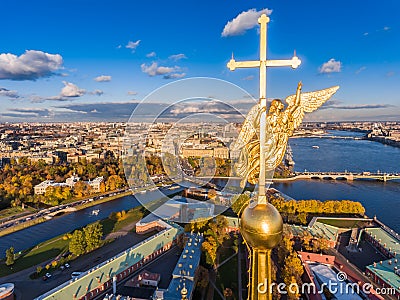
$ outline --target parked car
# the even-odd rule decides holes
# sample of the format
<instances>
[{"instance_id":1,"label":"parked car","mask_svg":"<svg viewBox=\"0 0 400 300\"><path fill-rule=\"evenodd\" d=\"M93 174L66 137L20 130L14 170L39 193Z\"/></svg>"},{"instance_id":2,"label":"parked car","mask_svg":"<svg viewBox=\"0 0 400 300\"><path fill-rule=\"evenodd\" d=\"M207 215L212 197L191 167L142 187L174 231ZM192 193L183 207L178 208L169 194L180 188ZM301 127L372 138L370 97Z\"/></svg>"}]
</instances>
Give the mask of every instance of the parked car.
<instances>
[{"instance_id":1,"label":"parked car","mask_svg":"<svg viewBox=\"0 0 400 300\"><path fill-rule=\"evenodd\" d=\"M49 278L52 276L50 273L46 273L45 275L48 279Z\"/></svg>"},{"instance_id":2,"label":"parked car","mask_svg":"<svg viewBox=\"0 0 400 300\"><path fill-rule=\"evenodd\" d=\"M66 262L64 266L67 268L69 268L71 266L67 263Z\"/></svg>"},{"instance_id":3,"label":"parked car","mask_svg":"<svg viewBox=\"0 0 400 300\"><path fill-rule=\"evenodd\" d=\"M75 271L77 272L72 272L71 274L71 278L74 279L80 276L83 272L79 272Z\"/></svg>"}]
</instances>

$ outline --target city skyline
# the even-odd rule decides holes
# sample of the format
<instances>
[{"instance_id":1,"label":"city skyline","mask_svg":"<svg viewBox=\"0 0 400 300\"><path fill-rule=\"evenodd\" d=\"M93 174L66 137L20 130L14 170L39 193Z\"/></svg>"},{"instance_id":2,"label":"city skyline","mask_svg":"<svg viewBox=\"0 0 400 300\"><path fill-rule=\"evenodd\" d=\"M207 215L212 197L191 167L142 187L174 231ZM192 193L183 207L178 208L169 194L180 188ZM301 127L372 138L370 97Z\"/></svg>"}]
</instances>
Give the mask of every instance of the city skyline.
<instances>
[{"instance_id":1,"label":"city skyline","mask_svg":"<svg viewBox=\"0 0 400 300\"><path fill-rule=\"evenodd\" d=\"M174 80L199 76L216 78L232 82L257 97L258 77L257 69L230 73L226 66L233 50L237 60L258 59L258 46L257 18L263 12L269 14L271 19L268 35L268 56L273 59L289 58L295 49L303 63L298 70L269 70L267 97L272 98L283 98L293 93L298 81L303 80L304 92L338 85L342 87L321 112L312 114L306 121L365 120L397 120L400 113L396 91L400 61L397 54L400 47L399 32L400 22L396 15L400 4L393 1L383 1L378 7L370 0L362 5L340 1L333 7L323 3L289 1L282 3L271 1L261 5L256 1L225 3L221 1L194 4L177 1L173 3L157 2L154 7L144 3L129 3L114 1L111 5L103 1L80 1L59 2L61 10L48 1L31 3L23 1L15 2L8 1L2 5L5 11L18 11L20 16L16 23L14 14L5 14L0 22L8 30L4 31L0 48L0 122L43 121L127 121L136 104L157 88ZM255 100L243 98L238 100L245 114L247 100L249 109ZM160 99L156 106L165 105L165 99Z\"/></svg>"}]
</instances>

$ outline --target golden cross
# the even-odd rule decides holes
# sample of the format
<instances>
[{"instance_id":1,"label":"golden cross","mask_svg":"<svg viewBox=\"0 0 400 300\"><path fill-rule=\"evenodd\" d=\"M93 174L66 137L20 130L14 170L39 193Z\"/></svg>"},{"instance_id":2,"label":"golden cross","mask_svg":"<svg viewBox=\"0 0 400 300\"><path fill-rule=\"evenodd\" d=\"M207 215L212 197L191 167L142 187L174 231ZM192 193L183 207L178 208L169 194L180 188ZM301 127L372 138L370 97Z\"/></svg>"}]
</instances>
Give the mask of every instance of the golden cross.
<instances>
[{"instance_id":1,"label":"golden cross","mask_svg":"<svg viewBox=\"0 0 400 300\"><path fill-rule=\"evenodd\" d=\"M302 63L295 53L291 60L267 60L267 24L270 20L266 14L262 14L257 21L260 25L260 59L257 61L246 61L238 62L233 58L228 62L227 66L232 72L237 68L260 68L260 75L259 98L261 108L260 123L260 168L258 194L258 204L265 204L266 202L265 184L266 180L265 149L266 141L266 113L267 109L266 96L266 75L267 67L272 67L289 66L295 69Z\"/></svg>"}]
</instances>

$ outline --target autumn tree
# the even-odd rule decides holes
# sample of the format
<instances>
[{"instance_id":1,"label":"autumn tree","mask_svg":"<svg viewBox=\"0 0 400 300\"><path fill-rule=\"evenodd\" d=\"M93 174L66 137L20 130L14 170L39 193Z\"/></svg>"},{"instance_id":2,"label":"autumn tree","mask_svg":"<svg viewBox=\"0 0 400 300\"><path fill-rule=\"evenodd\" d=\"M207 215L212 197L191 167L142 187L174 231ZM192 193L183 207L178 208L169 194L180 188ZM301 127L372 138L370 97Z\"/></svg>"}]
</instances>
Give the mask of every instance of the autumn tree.
<instances>
[{"instance_id":1,"label":"autumn tree","mask_svg":"<svg viewBox=\"0 0 400 300\"><path fill-rule=\"evenodd\" d=\"M81 198L85 196L87 196L91 194L92 188L86 183L82 181L75 182L73 190L76 197Z\"/></svg>"},{"instance_id":2,"label":"autumn tree","mask_svg":"<svg viewBox=\"0 0 400 300\"><path fill-rule=\"evenodd\" d=\"M217 256L218 243L214 236L207 236L205 239L205 240L202 245L202 248L205 253L206 257L206 260L207 264L214 266L216 266Z\"/></svg>"},{"instance_id":3,"label":"autumn tree","mask_svg":"<svg viewBox=\"0 0 400 300\"><path fill-rule=\"evenodd\" d=\"M15 260L14 249L15 248L11 247L6 250L6 265L9 266L13 265Z\"/></svg>"},{"instance_id":4,"label":"autumn tree","mask_svg":"<svg viewBox=\"0 0 400 300\"><path fill-rule=\"evenodd\" d=\"M118 175L112 175L107 179L106 184L106 190L108 191L112 191L120 188L124 186L124 180Z\"/></svg>"},{"instance_id":5,"label":"autumn tree","mask_svg":"<svg viewBox=\"0 0 400 300\"><path fill-rule=\"evenodd\" d=\"M301 283L301 276L303 275L304 271L302 263L300 259L297 255L295 251L291 251L291 253L286 257L282 271L282 278L286 286L288 294L287 294L289 299L298 299L300 295L296 291L296 290L290 287L291 285L295 286L296 285L299 287Z\"/></svg>"},{"instance_id":6,"label":"autumn tree","mask_svg":"<svg viewBox=\"0 0 400 300\"><path fill-rule=\"evenodd\" d=\"M70 239L69 246L69 251L73 254L77 256L84 254L86 250L86 243L85 236L82 230L75 230L72 235Z\"/></svg>"},{"instance_id":7,"label":"autumn tree","mask_svg":"<svg viewBox=\"0 0 400 300\"><path fill-rule=\"evenodd\" d=\"M232 209L239 217L244 207L248 204L250 200L250 196L249 195L245 193L246 194L241 194L233 197L232 202Z\"/></svg>"},{"instance_id":8,"label":"autumn tree","mask_svg":"<svg viewBox=\"0 0 400 300\"><path fill-rule=\"evenodd\" d=\"M83 228L85 242L86 244L86 251L91 251L99 247L101 244L103 233L103 229L101 224L99 223L93 223L95 224L90 224Z\"/></svg>"},{"instance_id":9,"label":"autumn tree","mask_svg":"<svg viewBox=\"0 0 400 300\"><path fill-rule=\"evenodd\" d=\"M277 250L278 256L278 260L279 264L283 264L286 258L292 251L293 246L293 242L289 236L285 235L284 235L282 239L278 245Z\"/></svg>"}]
</instances>

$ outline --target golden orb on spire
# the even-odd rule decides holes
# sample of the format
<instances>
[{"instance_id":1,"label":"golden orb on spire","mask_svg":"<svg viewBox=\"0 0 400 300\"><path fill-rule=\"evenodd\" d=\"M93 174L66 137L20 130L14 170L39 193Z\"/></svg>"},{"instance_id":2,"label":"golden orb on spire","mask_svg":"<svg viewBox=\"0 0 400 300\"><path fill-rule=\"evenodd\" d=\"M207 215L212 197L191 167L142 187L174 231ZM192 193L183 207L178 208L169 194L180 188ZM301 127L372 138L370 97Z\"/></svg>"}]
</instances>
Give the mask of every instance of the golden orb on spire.
<instances>
[{"instance_id":1,"label":"golden orb on spire","mask_svg":"<svg viewBox=\"0 0 400 300\"><path fill-rule=\"evenodd\" d=\"M267 250L272 249L278 245L282 237L283 225L282 217L278 211L274 206L267 202L266 204L249 205L244 210L241 217L240 229L243 236L247 243L253 248L261 250Z\"/></svg>"}]
</instances>

